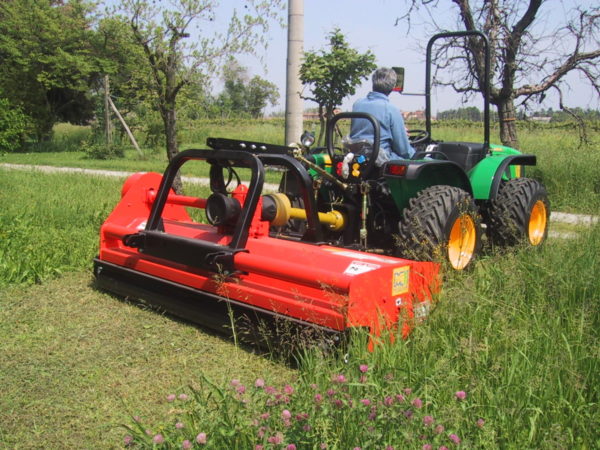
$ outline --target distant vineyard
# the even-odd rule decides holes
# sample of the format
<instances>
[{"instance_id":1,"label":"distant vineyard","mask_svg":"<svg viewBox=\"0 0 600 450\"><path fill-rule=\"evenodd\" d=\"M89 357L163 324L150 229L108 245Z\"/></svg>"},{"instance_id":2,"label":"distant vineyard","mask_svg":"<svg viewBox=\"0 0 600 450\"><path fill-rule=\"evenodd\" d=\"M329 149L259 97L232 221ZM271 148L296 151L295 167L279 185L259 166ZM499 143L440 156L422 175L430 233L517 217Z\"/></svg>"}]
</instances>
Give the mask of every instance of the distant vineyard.
<instances>
[{"instance_id":1,"label":"distant vineyard","mask_svg":"<svg viewBox=\"0 0 600 450\"><path fill-rule=\"evenodd\" d=\"M558 130L562 129L571 130L576 128L580 125L576 121L552 122L547 123L531 120L517 120L517 128L525 130ZM445 127L466 128L464 127L478 128L483 126L483 122L460 119L449 119L445 120L437 120L432 122L432 127L441 126ZM591 131L600 131L600 120L586 121L584 123L587 129ZM415 121L411 120L406 122L409 128L425 128L425 121ZM499 124L495 121L491 121L491 127L494 131L499 129Z\"/></svg>"}]
</instances>

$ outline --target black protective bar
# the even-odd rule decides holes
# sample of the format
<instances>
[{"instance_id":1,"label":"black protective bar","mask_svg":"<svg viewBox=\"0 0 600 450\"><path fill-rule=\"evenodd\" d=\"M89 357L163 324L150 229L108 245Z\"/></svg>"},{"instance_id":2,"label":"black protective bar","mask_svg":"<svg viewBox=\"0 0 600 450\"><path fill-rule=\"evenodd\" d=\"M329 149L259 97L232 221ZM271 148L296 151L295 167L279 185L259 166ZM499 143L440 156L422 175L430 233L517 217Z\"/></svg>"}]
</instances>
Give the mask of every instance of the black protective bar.
<instances>
[{"instance_id":1,"label":"black protective bar","mask_svg":"<svg viewBox=\"0 0 600 450\"><path fill-rule=\"evenodd\" d=\"M170 190L177 173L182 165L189 160L209 160L209 162L217 162L221 161L226 165L232 165L250 168L252 173L248 194L234 231L232 240L228 246L232 249L244 249L248 238L250 224L254 215L264 182L264 167L258 157L249 152L224 150L205 150L191 149L180 152L173 158L165 171L157 196L152 208L145 230L150 231L158 231L161 222L161 218L167 199Z\"/></svg>"},{"instance_id":2,"label":"black protective bar","mask_svg":"<svg viewBox=\"0 0 600 450\"><path fill-rule=\"evenodd\" d=\"M220 138L213 138L209 137L207 140L207 145L212 148L217 150L222 149L236 149L257 155L264 164L280 166L288 168L294 175L297 179L302 191L302 196L307 216L307 231L302 239L314 242L321 242L323 238L316 205L314 197L312 194L312 185L313 181L304 167L300 162L292 157L294 148L264 143Z\"/></svg>"},{"instance_id":3,"label":"black protective bar","mask_svg":"<svg viewBox=\"0 0 600 450\"><path fill-rule=\"evenodd\" d=\"M490 62L489 39L482 31L473 30L467 31L445 32L434 35L429 41L427 46L426 61L426 84L425 88L426 104L426 130L431 137L431 54L433 45L436 40L443 38L478 36L483 40L484 44L485 57L484 70L483 90L484 104L484 147L486 151L489 149L490 139L490 102L489 98L490 94Z\"/></svg>"},{"instance_id":4,"label":"black protective bar","mask_svg":"<svg viewBox=\"0 0 600 450\"><path fill-rule=\"evenodd\" d=\"M237 150L244 151L256 154L286 154L291 156L293 154L294 148L290 147L266 143L231 139L209 137L206 142L209 147L215 149Z\"/></svg>"}]
</instances>

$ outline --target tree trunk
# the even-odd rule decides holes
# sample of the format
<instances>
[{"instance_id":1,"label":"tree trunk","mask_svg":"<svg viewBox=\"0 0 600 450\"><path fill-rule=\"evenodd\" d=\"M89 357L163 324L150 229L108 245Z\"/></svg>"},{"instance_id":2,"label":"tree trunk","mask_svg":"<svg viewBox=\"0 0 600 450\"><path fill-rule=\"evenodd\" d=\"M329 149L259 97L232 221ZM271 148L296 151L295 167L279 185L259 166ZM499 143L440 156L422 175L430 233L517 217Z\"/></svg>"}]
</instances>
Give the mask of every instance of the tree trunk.
<instances>
[{"instance_id":1,"label":"tree trunk","mask_svg":"<svg viewBox=\"0 0 600 450\"><path fill-rule=\"evenodd\" d=\"M110 91L109 76L105 74L103 79L104 87L104 111L105 129L105 133L107 148L111 146L113 142L112 128L110 108Z\"/></svg>"},{"instance_id":2,"label":"tree trunk","mask_svg":"<svg viewBox=\"0 0 600 450\"><path fill-rule=\"evenodd\" d=\"M176 112L175 108L166 107L162 111L162 116L165 128L166 146L168 160L169 162L178 154L177 131L177 127ZM173 189L178 193L182 193L182 185L179 171L173 183Z\"/></svg>"},{"instance_id":3,"label":"tree trunk","mask_svg":"<svg viewBox=\"0 0 600 450\"><path fill-rule=\"evenodd\" d=\"M323 109L324 109L322 105L319 105L318 112L320 124L320 128L318 137L317 142L317 146L321 146L325 144L323 144L323 139L325 135L326 128L326 124L325 117Z\"/></svg>"},{"instance_id":4,"label":"tree trunk","mask_svg":"<svg viewBox=\"0 0 600 450\"><path fill-rule=\"evenodd\" d=\"M177 136L176 111L174 109L170 108L166 109L163 118L165 127L166 147L169 163L173 158L178 153Z\"/></svg>"},{"instance_id":5,"label":"tree trunk","mask_svg":"<svg viewBox=\"0 0 600 450\"><path fill-rule=\"evenodd\" d=\"M516 114L513 97L499 100L497 104L500 126L500 137L502 144L516 149L519 147L518 141L516 123Z\"/></svg>"}]
</instances>

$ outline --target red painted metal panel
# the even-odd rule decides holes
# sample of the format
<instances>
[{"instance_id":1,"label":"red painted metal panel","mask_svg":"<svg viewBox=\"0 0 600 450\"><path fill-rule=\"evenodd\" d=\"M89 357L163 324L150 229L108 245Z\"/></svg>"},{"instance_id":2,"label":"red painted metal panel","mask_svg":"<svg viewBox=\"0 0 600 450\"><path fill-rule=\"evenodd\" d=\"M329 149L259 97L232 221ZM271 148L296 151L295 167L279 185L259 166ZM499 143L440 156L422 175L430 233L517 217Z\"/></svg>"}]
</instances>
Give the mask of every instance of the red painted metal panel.
<instances>
[{"instance_id":1,"label":"red painted metal panel","mask_svg":"<svg viewBox=\"0 0 600 450\"><path fill-rule=\"evenodd\" d=\"M122 244L123 236L143 230L162 177L156 173L135 174L124 185L122 199L102 226L99 259L190 287L340 331L350 327L368 327L378 335L384 327L394 327L402 321L402 334L408 333L413 321L415 303L427 301L437 289L438 265L431 263L419 262L340 248L271 237L264 233L265 225L260 223L259 211L252 225L255 232L249 237L245 250L234 255L235 274L224 275L151 256ZM165 233L226 246L232 239L218 228L193 222L185 209L190 206L203 207L207 202L203 199L176 195L171 193L162 216Z\"/></svg>"}]
</instances>

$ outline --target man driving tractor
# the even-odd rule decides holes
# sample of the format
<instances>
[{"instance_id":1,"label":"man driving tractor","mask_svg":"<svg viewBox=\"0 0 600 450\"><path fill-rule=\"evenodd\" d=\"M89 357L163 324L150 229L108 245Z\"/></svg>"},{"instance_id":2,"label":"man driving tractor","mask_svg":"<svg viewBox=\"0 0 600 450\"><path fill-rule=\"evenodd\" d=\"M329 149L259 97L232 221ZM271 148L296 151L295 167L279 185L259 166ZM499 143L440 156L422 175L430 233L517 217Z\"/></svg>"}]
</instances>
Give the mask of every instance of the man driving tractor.
<instances>
[{"instance_id":1,"label":"man driving tractor","mask_svg":"<svg viewBox=\"0 0 600 450\"><path fill-rule=\"evenodd\" d=\"M370 114L376 118L380 125L380 148L376 163L378 167L390 159L409 159L414 155L415 151L409 142L403 118L399 110L391 104L388 97L396 84L398 74L392 69L383 67L376 70L372 77L372 90L366 97L355 102L353 106L353 112L362 112ZM370 122L364 119L352 119L350 135L350 142L355 143L367 141L372 144L373 138L373 128Z\"/></svg>"}]
</instances>

